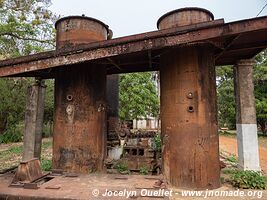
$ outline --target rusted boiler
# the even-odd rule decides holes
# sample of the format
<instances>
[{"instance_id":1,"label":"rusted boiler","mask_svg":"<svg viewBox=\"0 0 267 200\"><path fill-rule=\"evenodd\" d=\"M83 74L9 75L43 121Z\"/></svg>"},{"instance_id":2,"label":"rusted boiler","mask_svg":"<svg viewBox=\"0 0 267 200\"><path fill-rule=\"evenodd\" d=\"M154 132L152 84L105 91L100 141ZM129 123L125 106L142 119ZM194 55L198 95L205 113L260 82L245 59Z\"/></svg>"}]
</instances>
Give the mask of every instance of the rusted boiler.
<instances>
[{"instance_id":1,"label":"rusted boiler","mask_svg":"<svg viewBox=\"0 0 267 200\"><path fill-rule=\"evenodd\" d=\"M162 142L163 140L163 171L166 178L170 183L178 187L201 188L218 188L220 184L219 149L217 130L216 89L215 80L215 68L213 50L209 44L205 43L196 43L177 48L174 48L160 57L161 96ZM213 20L213 15L208 10L197 8L183 8L168 13L161 17L158 22L158 28L163 29L184 26Z\"/></svg>"},{"instance_id":2,"label":"rusted boiler","mask_svg":"<svg viewBox=\"0 0 267 200\"><path fill-rule=\"evenodd\" d=\"M100 65L93 63L81 63L66 67L57 69L55 79L55 104L53 154L53 168L58 168L70 172L85 173L103 170L103 164L106 153L106 112L107 108L106 97L106 69L104 65ZM73 47L79 44L86 44L107 39L109 29L107 25L100 21L93 18L78 16L73 16L60 19L56 24L57 34L57 49Z\"/></svg>"}]
</instances>

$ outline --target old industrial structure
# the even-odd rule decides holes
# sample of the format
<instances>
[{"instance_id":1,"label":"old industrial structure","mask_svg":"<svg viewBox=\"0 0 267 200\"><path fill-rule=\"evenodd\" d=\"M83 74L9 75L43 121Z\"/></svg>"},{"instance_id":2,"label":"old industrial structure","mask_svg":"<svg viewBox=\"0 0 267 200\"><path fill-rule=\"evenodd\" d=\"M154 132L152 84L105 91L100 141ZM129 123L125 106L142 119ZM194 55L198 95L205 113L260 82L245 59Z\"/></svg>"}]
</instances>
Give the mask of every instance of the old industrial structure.
<instances>
[{"instance_id":1,"label":"old industrial structure","mask_svg":"<svg viewBox=\"0 0 267 200\"><path fill-rule=\"evenodd\" d=\"M152 71L159 70L161 85L161 125L163 174L168 184L178 187L205 189L212 189L220 187L219 145L217 118L216 99L215 66L226 65L234 65L237 109L237 125L240 167L247 169L259 170L256 122L252 77L253 63L253 57L264 49L267 45L267 16L228 23L221 19L214 20L213 14L205 9L197 8L182 8L163 15L158 21L157 25L159 30L125 37L107 40L111 32L106 24L100 21L92 18L81 16L75 16L63 18L56 23L57 37L57 46L56 50L0 62L0 77L36 77L41 80L51 78L55 78L55 102L53 148L53 168L75 173L104 172L104 162L107 156L107 142L108 134L115 131L118 126L118 73ZM36 143L35 138L35 128L31 128L32 131L25 132L25 151L34 152ZM29 101L35 102L38 108L38 96L40 92ZM28 117L37 119L38 113ZM43 84L37 84L40 88Z\"/></svg>"}]
</instances>

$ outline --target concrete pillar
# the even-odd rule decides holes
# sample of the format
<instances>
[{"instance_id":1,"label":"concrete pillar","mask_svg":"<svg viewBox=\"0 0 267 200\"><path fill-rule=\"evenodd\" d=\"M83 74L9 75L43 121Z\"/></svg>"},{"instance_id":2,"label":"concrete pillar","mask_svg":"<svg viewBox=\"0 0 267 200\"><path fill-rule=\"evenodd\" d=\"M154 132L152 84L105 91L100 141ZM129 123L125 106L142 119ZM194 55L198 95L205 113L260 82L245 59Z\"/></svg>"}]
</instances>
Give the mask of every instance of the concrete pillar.
<instances>
[{"instance_id":1,"label":"concrete pillar","mask_svg":"<svg viewBox=\"0 0 267 200\"><path fill-rule=\"evenodd\" d=\"M27 91L27 95L26 108L25 117L24 138L24 142L23 155L22 159L23 161L31 159L35 157L40 159L41 152L42 136L43 124L44 110L45 88L44 81L40 80L36 80L36 83L28 88Z\"/></svg>"},{"instance_id":2,"label":"concrete pillar","mask_svg":"<svg viewBox=\"0 0 267 200\"><path fill-rule=\"evenodd\" d=\"M45 102L45 93L46 89L45 82L44 80L39 80L38 86L38 103L37 118L36 125L35 138L35 142L34 157L40 159L41 157L42 136L43 130L44 112Z\"/></svg>"},{"instance_id":3,"label":"concrete pillar","mask_svg":"<svg viewBox=\"0 0 267 200\"><path fill-rule=\"evenodd\" d=\"M99 171L103 171L103 163L106 152L105 143L106 145L106 71L105 66L99 66L92 64L79 64L77 65L62 69L57 71L55 82L55 110L53 139L53 168L58 169L62 169L69 172L84 173Z\"/></svg>"},{"instance_id":4,"label":"concrete pillar","mask_svg":"<svg viewBox=\"0 0 267 200\"><path fill-rule=\"evenodd\" d=\"M108 131L115 131L116 128L119 122L119 109L118 111L119 103L119 76L118 74L114 74L112 75L107 75L107 102L108 108L107 112L108 126Z\"/></svg>"},{"instance_id":5,"label":"concrete pillar","mask_svg":"<svg viewBox=\"0 0 267 200\"><path fill-rule=\"evenodd\" d=\"M240 60L234 67L235 92L236 108L236 121L237 135L238 151L238 155L239 167L244 170L253 170L258 171L260 170L259 157L258 144L257 127L256 118L255 99L254 95L253 72L253 65L255 64L255 60L249 59L247 60Z\"/></svg>"},{"instance_id":6,"label":"concrete pillar","mask_svg":"<svg viewBox=\"0 0 267 200\"><path fill-rule=\"evenodd\" d=\"M161 124L163 148L163 172L169 183L177 187L188 188L207 189L218 188L220 185L219 147L217 119L214 56L211 48L205 44L175 49L161 56L160 67L161 89Z\"/></svg>"}]
</instances>

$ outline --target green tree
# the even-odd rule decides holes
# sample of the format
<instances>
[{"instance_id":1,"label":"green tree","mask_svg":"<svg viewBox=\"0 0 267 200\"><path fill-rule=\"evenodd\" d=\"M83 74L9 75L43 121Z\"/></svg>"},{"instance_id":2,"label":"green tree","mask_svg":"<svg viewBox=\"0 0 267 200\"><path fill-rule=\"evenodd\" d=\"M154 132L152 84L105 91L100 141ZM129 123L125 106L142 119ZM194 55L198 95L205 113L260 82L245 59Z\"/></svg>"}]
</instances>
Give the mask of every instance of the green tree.
<instances>
[{"instance_id":1,"label":"green tree","mask_svg":"<svg viewBox=\"0 0 267 200\"><path fill-rule=\"evenodd\" d=\"M51 4L51 0L0 0L0 51L1 59L3 59L20 56L22 55L26 55L42 51L46 49L50 49L54 48L54 38L55 32L53 26L56 16L52 14L53 13L47 9Z\"/></svg>"},{"instance_id":2,"label":"green tree","mask_svg":"<svg viewBox=\"0 0 267 200\"><path fill-rule=\"evenodd\" d=\"M119 115L122 120L131 119L135 119L146 118L150 116L153 117L157 117L159 112L159 98L157 94L157 89L155 80L153 80L153 73L149 72L139 73L122 74L120 77L120 91L119 95L120 105Z\"/></svg>"},{"instance_id":3,"label":"green tree","mask_svg":"<svg viewBox=\"0 0 267 200\"><path fill-rule=\"evenodd\" d=\"M234 89L233 66L224 66L222 67L217 67L216 71L217 81L218 110L218 114L220 126L226 125L230 128L235 128L235 108ZM255 57L256 61L256 65L254 67L253 80L254 78L254 89L256 108L256 115L258 124L264 134L267 134L266 130L267 116L267 49L259 54Z\"/></svg>"},{"instance_id":4,"label":"green tree","mask_svg":"<svg viewBox=\"0 0 267 200\"><path fill-rule=\"evenodd\" d=\"M55 33L53 25L57 17L48 9L52 2L49 0L0 0L0 60L17 57L18 56L27 55L47 50L54 49L54 44ZM8 140L3 140L3 138L9 138L9 134L14 134L19 122L23 121L24 117L26 94L26 88L32 83L32 79L18 78L0 78L0 143Z\"/></svg>"},{"instance_id":5,"label":"green tree","mask_svg":"<svg viewBox=\"0 0 267 200\"><path fill-rule=\"evenodd\" d=\"M263 134L267 135L267 126L266 128L267 122L267 49L261 53L257 55L256 59L257 63L255 68L254 69L254 76L255 94L256 108L257 118L257 122L260 127Z\"/></svg>"},{"instance_id":6,"label":"green tree","mask_svg":"<svg viewBox=\"0 0 267 200\"><path fill-rule=\"evenodd\" d=\"M44 123L49 123L53 121L54 104L54 80L46 80L45 84L46 86L45 102L44 119Z\"/></svg>"},{"instance_id":7,"label":"green tree","mask_svg":"<svg viewBox=\"0 0 267 200\"><path fill-rule=\"evenodd\" d=\"M26 79L0 79L0 129L0 133L2 133L6 131L9 126L10 129L15 127L14 126L19 120L23 119L24 115L25 103L25 93L27 86L30 82Z\"/></svg>"},{"instance_id":8,"label":"green tree","mask_svg":"<svg viewBox=\"0 0 267 200\"><path fill-rule=\"evenodd\" d=\"M223 66L221 67L217 67L216 69L217 83L217 94L218 102L217 100L218 106L218 118L219 124L221 127L225 126L225 125L231 129L234 129L235 127L236 122L235 117L235 103L234 88L233 71L233 67L231 66Z\"/></svg>"}]
</instances>

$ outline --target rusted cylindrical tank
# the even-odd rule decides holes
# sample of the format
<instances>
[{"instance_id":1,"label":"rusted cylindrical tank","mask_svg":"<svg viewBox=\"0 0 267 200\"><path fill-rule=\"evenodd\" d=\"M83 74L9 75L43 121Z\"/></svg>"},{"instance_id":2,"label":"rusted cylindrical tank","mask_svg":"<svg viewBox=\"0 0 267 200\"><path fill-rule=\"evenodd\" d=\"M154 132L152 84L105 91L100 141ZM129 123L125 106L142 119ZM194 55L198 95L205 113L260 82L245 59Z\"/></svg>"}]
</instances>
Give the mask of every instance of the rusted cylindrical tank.
<instances>
[{"instance_id":1,"label":"rusted cylindrical tank","mask_svg":"<svg viewBox=\"0 0 267 200\"><path fill-rule=\"evenodd\" d=\"M162 29L172 28L174 27L190 25L198 23L210 21L214 19L214 18L213 14L209 11L205 9L201 8L193 7L186 7L188 8L183 8L175 10L172 11L165 14L161 17L159 19L157 23L157 27L161 30Z\"/></svg>"},{"instance_id":2,"label":"rusted cylindrical tank","mask_svg":"<svg viewBox=\"0 0 267 200\"><path fill-rule=\"evenodd\" d=\"M169 183L177 187L196 189L207 189L218 188L220 185L219 145L217 129L216 90L215 77L215 70L213 49L207 44L202 43L173 49L160 57L161 99L161 123L163 156L163 172Z\"/></svg>"},{"instance_id":3,"label":"rusted cylindrical tank","mask_svg":"<svg viewBox=\"0 0 267 200\"><path fill-rule=\"evenodd\" d=\"M106 101L106 70L105 66L92 63L82 63L73 65L63 69L56 70L55 87L55 106L54 121L53 144L53 168L60 169L70 172L83 173L102 171L103 169L106 152L106 112L107 108ZM62 48L79 44L85 44L106 39L107 33L107 26L98 20L86 17L67 17L59 20L56 24L57 30L57 48Z\"/></svg>"},{"instance_id":4,"label":"rusted cylindrical tank","mask_svg":"<svg viewBox=\"0 0 267 200\"><path fill-rule=\"evenodd\" d=\"M65 17L60 19L56 22L55 27L57 31L56 40L56 44L57 48L70 47L74 46L78 44L87 44L93 42L104 40L106 40L109 32L108 26L102 22L96 19L88 17L82 16L68 16L70 17Z\"/></svg>"}]
</instances>

